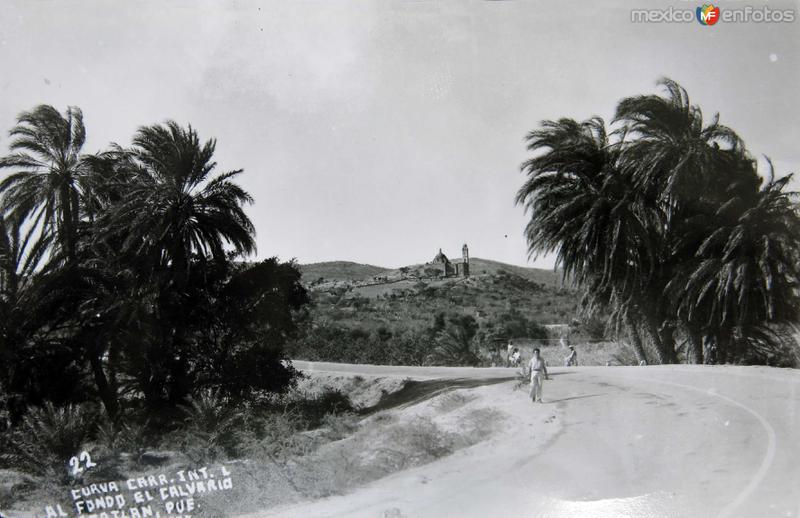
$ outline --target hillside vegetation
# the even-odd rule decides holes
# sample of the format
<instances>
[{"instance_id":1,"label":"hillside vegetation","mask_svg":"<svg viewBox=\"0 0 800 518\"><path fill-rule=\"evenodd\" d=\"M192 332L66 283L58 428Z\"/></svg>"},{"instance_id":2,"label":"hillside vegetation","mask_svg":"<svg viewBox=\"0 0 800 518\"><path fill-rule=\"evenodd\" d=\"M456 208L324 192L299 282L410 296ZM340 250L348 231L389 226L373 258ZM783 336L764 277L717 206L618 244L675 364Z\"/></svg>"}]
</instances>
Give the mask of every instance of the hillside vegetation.
<instances>
[{"instance_id":1,"label":"hillside vegetation","mask_svg":"<svg viewBox=\"0 0 800 518\"><path fill-rule=\"evenodd\" d=\"M330 278L317 278L318 265L311 269L301 266L303 272L314 271L311 277L304 276L302 280L308 287L312 302L303 332L290 350L294 358L361 363L409 364L457 363L490 364L508 339L537 339L543 344L558 337L558 331L550 331L544 326L574 324L580 295L573 290L562 288L558 272L519 267L483 259L471 259L471 277L442 277L433 265L423 264L388 270L365 280L363 276L367 268L354 268L355 263L326 263ZM577 333L584 336L591 331L578 324ZM355 273L356 277L346 278L349 272Z\"/></svg>"}]
</instances>

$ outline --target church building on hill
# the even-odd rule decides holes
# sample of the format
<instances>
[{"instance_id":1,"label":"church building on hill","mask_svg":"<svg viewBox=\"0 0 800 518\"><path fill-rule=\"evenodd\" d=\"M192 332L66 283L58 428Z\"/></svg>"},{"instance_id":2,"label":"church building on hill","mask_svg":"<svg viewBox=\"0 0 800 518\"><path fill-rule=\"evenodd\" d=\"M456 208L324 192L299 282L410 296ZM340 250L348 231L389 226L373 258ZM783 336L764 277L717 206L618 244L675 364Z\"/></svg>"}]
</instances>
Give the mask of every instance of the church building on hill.
<instances>
[{"instance_id":1,"label":"church building on hill","mask_svg":"<svg viewBox=\"0 0 800 518\"><path fill-rule=\"evenodd\" d=\"M464 244L462 248L462 260L460 264L451 262L440 248L438 253L429 264L441 267L444 277L469 277L470 273L469 268L469 252L467 244Z\"/></svg>"}]
</instances>

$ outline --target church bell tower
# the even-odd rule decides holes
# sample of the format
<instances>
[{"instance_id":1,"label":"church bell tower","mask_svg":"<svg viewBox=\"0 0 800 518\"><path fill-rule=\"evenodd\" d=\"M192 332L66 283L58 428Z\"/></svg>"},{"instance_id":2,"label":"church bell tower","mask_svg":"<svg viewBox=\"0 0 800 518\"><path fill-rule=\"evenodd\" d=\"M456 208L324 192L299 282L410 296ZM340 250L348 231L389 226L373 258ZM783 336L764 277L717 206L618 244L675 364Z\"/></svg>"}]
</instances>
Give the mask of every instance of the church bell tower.
<instances>
[{"instance_id":1,"label":"church bell tower","mask_svg":"<svg viewBox=\"0 0 800 518\"><path fill-rule=\"evenodd\" d=\"M467 244L465 243L462 248L462 273L463 277L469 277L470 273L469 266L469 252Z\"/></svg>"}]
</instances>

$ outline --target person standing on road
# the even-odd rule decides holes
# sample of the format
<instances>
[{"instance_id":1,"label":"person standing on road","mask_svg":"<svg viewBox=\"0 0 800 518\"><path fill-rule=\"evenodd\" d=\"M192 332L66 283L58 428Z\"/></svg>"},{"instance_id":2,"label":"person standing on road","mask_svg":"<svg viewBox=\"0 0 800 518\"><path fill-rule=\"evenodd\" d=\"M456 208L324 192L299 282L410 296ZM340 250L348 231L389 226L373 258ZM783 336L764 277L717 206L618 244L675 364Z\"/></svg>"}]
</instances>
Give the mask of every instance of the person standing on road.
<instances>
[{"instance_id":1,"label":"person standing on road","mask_svg":"<svg viewBox=\"0 0 800 518\"><path fill-rule=\"evenodd\" d=\"M514 349L513 341L509 340L508 344L507 349L506 363L507 367L510 367L512 363L512 360L511 360Z\"/></svg>"},{"instance_id":2,"label":"person standing on road","mask_svg":"<svg viewBox=\"0 0 800 518\"><path fill-rule=\"evenodd\" d=\"M569 346L570 352L569 356L565 359L565 365L568 367L573 366L577 366L577 353L574 348L574 346Z\"/></svg>"},{"instance_id":3,"label":"person standing on road","mask_svg":"<svg viewBox=\"0 0 800 518\"><path fill-rule=\"evenodd\" d=\"M530 395L532 402L542 402L542 383L543 379L548 379L548 375L545 362L540 355L540 350L537 348L533 350L533 355L528 365L530 373Z\"/></svg>"}]
</instances>

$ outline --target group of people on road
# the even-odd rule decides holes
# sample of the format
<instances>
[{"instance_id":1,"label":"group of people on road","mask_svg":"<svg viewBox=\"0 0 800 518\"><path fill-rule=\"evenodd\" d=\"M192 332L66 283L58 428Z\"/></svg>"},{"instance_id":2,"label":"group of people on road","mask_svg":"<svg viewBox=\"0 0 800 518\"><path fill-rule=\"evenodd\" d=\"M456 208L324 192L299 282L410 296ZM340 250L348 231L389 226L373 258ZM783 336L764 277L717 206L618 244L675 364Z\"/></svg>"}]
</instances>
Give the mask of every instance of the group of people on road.
<instances>
[{"instance_id":1,"label":"group of people on road","mask_svg":"<svg viewBox=\"0 0 800 518\"><path fill-rule=\"evenodd\" d=\"M521 354L518 348L513 346L513 341L509 340L509 343L507 349L507 367L515 367L520 365L521 359Z\"/></svg>"},{"instance_id":2,"label":"group of people on road","mask_svg":"<svg viewBox=\"0 0 800 518\"><path fill-rule=\"evenodd\" d=\"M527 364L527 376L529 376L530 389L529 393L530 397L533 402L542 402L542 385L543 380L549 380L547 369L546 361L542 358L540 349L535 347L531 358ZM510 340L507 349L507 366L512 367L519 366L521 361L521 354L518 348L513 345L513 341ZM569 350L569 354L564 360L567 367L578 366L577 353L573 345L568 345L568 341L563 338L559 339L562 346L567 346Z\"/></svg>"}]
</instances>

